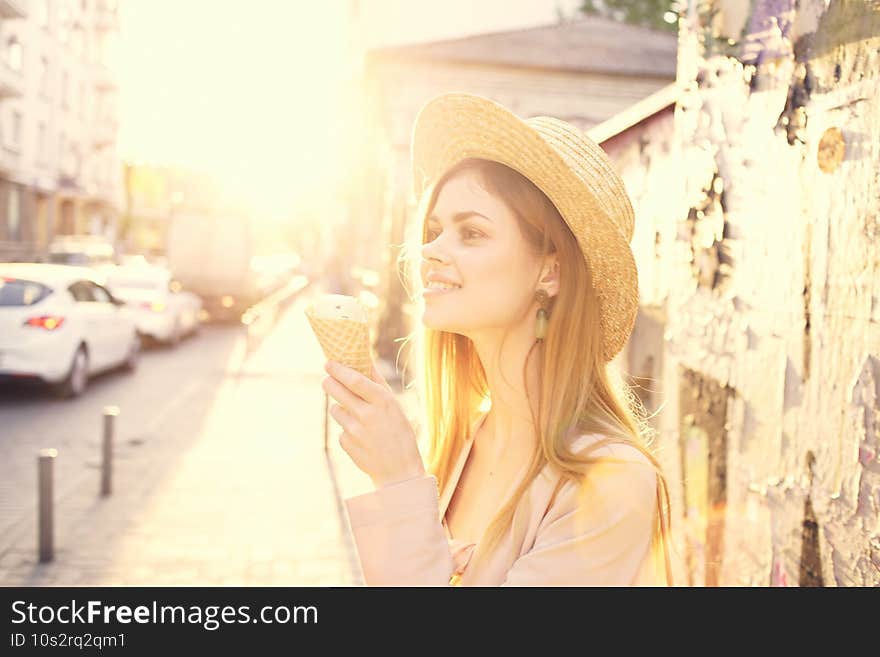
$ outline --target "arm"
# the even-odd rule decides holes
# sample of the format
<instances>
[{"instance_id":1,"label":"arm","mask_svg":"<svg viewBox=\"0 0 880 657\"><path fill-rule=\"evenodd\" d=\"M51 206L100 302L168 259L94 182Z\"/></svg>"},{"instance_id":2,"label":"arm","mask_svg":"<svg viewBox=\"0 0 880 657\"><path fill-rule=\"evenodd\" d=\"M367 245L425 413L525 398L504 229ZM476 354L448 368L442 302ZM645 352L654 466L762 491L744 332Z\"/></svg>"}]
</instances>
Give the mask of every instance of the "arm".
<instances>
[{"instance_id":1,"label":"arm","mask_svg":"<svg viewBox=\"0 0 880 657\"><path fill-rule=\"evenodd\" d=\"M446 536L439 518L439 500L437 482L434 476L426 475L381 488L345 501L366 584L370 586L447 586L453 570L453 562Z\"/></svg>"},{"instance_id":2,"label":"arm","mask_svg":"<svg viewBox=\"0 0 880 657\"><path fill-rule=\"evenodd\" d=\"M639 453L639 462L596 464L591 470L587 481L580 486L567 481L541 523L532 549L514 562L503 584L507 586L630 586L640 583L642 569L653 565L651 552L654 524L657 513L657 476L648 461Z\"/></svg>"}]
</instances>

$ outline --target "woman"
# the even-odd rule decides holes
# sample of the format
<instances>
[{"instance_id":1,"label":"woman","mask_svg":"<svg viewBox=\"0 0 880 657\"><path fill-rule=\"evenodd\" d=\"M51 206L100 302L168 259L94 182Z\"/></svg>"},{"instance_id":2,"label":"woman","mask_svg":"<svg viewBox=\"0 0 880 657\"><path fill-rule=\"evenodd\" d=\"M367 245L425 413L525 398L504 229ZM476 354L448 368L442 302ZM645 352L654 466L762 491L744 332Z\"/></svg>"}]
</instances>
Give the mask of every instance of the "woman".
<instances>
[{"instance_id":1,"label":"woman","mask_svg":"<svg viewBox=\"0 0 880 657\"><path fill-rule=\"evenodd\" d=\"M423 291L424 425L429 442L428 469L423 464L413 427L376 368L371 379L329 360L323 389L336 401L330 412L343 428L340 446L372 478L377 490L345 501L367 585L658 585L671 582L668 555L668 495L660 467L646 446L638 418L609 382L608 364L629 338L637 309L637 274L629 243L633 229L633 211L623 185L603 151L572 125L548 117L523 120L492 100L467 94L444 94L423 106L414 125L412 153L421 232L420 260L412 266Z\"/></svg>"}]
</instances>

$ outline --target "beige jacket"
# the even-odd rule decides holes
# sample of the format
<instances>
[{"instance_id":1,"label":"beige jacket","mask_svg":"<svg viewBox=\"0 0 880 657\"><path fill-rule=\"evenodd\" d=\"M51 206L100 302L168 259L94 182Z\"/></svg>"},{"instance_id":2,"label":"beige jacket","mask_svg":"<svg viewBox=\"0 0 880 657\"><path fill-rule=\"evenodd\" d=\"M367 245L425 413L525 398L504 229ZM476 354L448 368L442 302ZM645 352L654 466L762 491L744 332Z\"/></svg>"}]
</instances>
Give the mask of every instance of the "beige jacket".
<instances>
[{"instance_id":1,"label":"beige jacket","mask_svg":"<svg viewBox=\"0 0 880 657\"><path fill-rule=\"evenodd\" d=\"M591 470L589 496L585 502L578 500L579 486L567 481L553 499L553 492L561 478L546 465L527 490L528 503L519 505L514 523L491 554L474 559L481 546L452 538L445 523L446 510L470 452L474 435L486 416L482 414L474 424L445 488L440 494L435 476L427 475L344 500L367 586L501 586L665 586L663 555L652 549L652 538L657 518L657 477L647 458L634 447L618 444L604 446L593 453L624 458L627 464L600 465ZM576 452L599 438L594 435L582 435L573 442Z\"/></svg>"}]
</instances>

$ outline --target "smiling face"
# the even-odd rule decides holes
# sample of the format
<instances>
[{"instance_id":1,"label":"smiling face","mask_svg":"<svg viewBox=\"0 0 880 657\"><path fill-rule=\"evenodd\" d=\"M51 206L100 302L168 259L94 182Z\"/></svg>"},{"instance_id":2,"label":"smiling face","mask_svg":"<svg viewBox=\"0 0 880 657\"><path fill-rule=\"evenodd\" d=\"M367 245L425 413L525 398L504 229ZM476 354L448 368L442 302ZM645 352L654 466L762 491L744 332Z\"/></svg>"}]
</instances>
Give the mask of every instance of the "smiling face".
<instances>
[{"instance_id":1,"label":"smiling face","mask_svg":"<svg viewBox=\"0 0 880 657\"><path fill-rule=\"evenodd\" d=\"M463 169L449 178L438 192L436 203L426 219L426 235L422 250L421 276L424 289L424 325L432 329L458 333L472 337L480 331L507 328L528 319L528 311L533 303L541 261L523 237L516 215L500 198L484 189L478 173L471 169ZM451 289L431 289L431 277L439 277L458 286Z\"/></svg>"}]
</instances>

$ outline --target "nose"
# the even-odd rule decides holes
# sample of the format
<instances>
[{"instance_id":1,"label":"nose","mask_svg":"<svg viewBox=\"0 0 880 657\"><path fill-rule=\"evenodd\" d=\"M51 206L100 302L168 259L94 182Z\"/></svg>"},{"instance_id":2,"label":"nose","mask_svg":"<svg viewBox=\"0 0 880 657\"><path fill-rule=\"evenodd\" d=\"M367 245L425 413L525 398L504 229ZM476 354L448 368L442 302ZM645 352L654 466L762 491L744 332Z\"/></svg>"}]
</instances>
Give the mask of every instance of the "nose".
<instances>
[{"instance_id":1,"label":"nose","mask_svg":"<svg viewBox=\"0 0 880 657\"><path fill-rule=\"evenodd\" d=\"M439 245L442 235L433 240L422 245L421 247L423 263L428 263L432 261L446 263L448 262L448 257L443 252Z\"/></svg>"}]
</instances>

